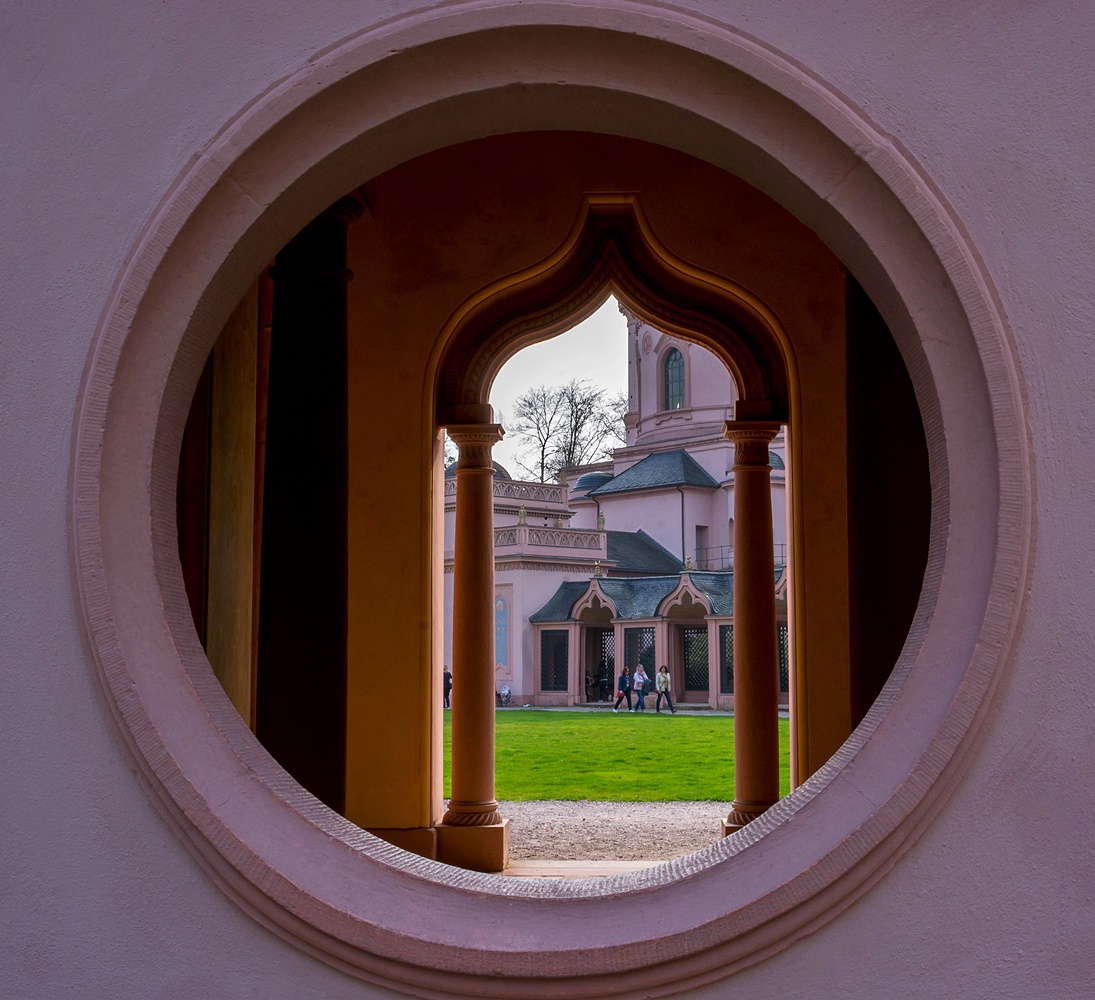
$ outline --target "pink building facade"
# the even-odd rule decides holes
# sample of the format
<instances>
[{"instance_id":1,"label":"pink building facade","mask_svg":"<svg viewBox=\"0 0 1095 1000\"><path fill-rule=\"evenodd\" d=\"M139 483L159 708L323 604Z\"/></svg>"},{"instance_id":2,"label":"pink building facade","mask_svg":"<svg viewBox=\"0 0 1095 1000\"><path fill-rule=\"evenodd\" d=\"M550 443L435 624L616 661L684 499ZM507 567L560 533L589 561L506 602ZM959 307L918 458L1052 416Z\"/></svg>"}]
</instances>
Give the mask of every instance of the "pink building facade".
<instances>
[{"instance_id":1,"label":"pink building facade","mask_svg":"<svg viewBox=\"0 0 1095 1000\"><path fill-rule=\"evenodd\" d=\"M1087 5L900 8L872 3L515 4L165 7L120 0L105 6L5 14L4 199L0 420L4 429L0 905L4 991L13 996L355 997L756 995L785 997L1085 997L1095 981L1090 609L1093 552L1089 401L1095 394L1090 335L1095 136L1090 128L1095 32ZM609 880L554 888L464 872L399 851L362 833L292 786L233 715L188 626L165 484L174 484L183 421L203 358L241 293L293 233L352 187L424 152L497 131L605 130L678 148L742 176L810 225L860 280L894 332L921 405L932 466L932 544L921 604L894 676L859 729L823 770L745 831L681 863ZM375 434L399 434L376 413Z\"/></svg>"},{"instance_id":2,"label":"pink building facade","mask_svg":"<svg viewBox=\"0 0 1095 1000\"><path fill-rule=\"evenodd\" d=\"M494 481L496 689L516 704L553 705L606 701L598 677L606 671L610 690L621 667L636 668L641 645L643 664L652 675L663 662L669 667L675 689L688 701L720 708L732 707L732 576L735 448L724 434L725 421L734 419L737 391L724 362L702 346L665 334L623 309L627 318L628 412L625 417L626 441L604 461L567 472L560 483L514 482L505 468L497 465ZM789 579L785 436L781 431L769 450L775 581L780 607L780 666L784 704L789 687L790 645L786 608ZM575 618L579 580L595 590L595 580L603 576L627 579L663 578L656 600L639 610L608 600L614 623L593 608L585 625ZM454 462L445 475L445 661L451 663L453 643L453 547L457 493ZM696 613L673 629L667 617L672 607L679 612L678 583L697 604ZM676 576L691 571L717 575L703 580L709 594Z\"/></svg>"}]
</instances>

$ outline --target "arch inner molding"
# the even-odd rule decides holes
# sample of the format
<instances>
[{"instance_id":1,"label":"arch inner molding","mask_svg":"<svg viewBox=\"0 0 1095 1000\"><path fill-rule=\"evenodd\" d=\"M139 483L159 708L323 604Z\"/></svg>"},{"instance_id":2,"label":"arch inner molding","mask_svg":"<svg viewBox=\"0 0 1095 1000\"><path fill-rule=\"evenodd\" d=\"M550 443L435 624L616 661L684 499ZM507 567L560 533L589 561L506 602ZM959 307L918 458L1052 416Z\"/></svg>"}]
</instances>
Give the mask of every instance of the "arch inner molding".
<instances>
[{"instance_id":1,"label":"arch inner molding","mask_svg":"<svg viewBox=\"0 0 1095 1000\"><path fill-rule=\"evenodd\" d=\"M609 611L614 618L618 616L618 610L613 600L604 593L598 582L594 580L585 594L575 604L571 610L571 618L581 619L582 615L588 612L599 612L603 610Z\"/></svg>"},{"instance_id":2,"label":"arch inner molding","mask_svg":"<svg viewBox=\"0 0 1095 1000\"><path fill-rule=\"evenodd\" d=\"M692 268L660 243L643 214L638 194L591 194L584 197L571 232L562 245L546 259L524 271L499 279L468 299L452 315L444 333L437 402L439 423L455 423L459 405L484 403L499 369L520 349L560 333L593 312L612 291L638 316L660 329L705 345L725 361L738 387L738 411L749 418L786 421L789 416L789 379L785 338L772 311L755 296L728 279Z\"/></svg>"},{"instance_id":3,"label":"arch inner molding","mask_svg":"<svg viewBox=\"0 0 1095 1000\"><path fill-rule=\"evenodd\" d=\"M696 609L700 609L706 614L712 614L709 602L706 598L695 586L687 574L682 577L681 583L668 595L663 599L658 608L658 615L668 616L674 613L694 613Z\"/></svg>"}]
</instances>

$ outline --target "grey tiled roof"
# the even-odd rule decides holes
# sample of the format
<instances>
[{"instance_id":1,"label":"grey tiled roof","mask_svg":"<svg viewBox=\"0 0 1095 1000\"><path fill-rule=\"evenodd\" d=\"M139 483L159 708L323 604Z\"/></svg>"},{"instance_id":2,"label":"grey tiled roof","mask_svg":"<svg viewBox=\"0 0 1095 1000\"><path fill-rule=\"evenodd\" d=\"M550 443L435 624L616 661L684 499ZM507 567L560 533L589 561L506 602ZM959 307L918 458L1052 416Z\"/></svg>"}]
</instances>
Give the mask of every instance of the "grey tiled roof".
<instances>
[{"instance_id":1,"label":"grey tiled roof","mask_svg":"<svg viewBox=\"0 0 1095 1000\"><path fill-rule=\"evenodd\" d=\"M623 620L648 619L656 616L658 606L680 584L681 574L654 577L636 578L600 578L598 582L602 590L616 605L618 618ZM688 574L694 586L705 596L715 615L731 615L733 606L733 578L731 573L692 572ZM587 591L591 581L564 582L548 603L529 618L532 623L565 622L571 620L571 609Z\"/></svg>"},{"instance_id":2,"label":"grey tiled roof","mask_svg":"<svg viewBox=\"0 0 1095 1000\"><path fill-rule=\"evenodd\" d=\"M695 587L707 597L713 615L733 615L733 572L702 572L694 571L689 573L689 577Z\"/></svg>"},{"instance_id":3,"label":"grey tiled roof","mask_svg":"<svg viewBox=\"0 0 1095 1000\"><path fill-rule=\"evenodd\" d=\"M566 582L561 584L556 592L548 602L539 610L530 616L529 621L534 623L541 622L563 622L571 620L570 613L573 606L586 592L589 586L589 580Z\"/></svg>"},{"instance_id":4,"label":"grey tiled roof","mask_svg":"<svg viewBox=\"0 0 1095 1000\"><path fill-rule=\"evenodd\" d=\"M679 572L683 568L680 560L672 553L641 529L636 532L606 531L607 541L607 560L616 563L615 571L620 572L663 574Z\"/></svg>"},{"instance_id":5,"label":"grey tiled roof","mask_svg":"<svg viewBox=\"0 0 1095 1000\"><path fill-rule=\"evenodd\" d=\"M617 617L623 619L638 619L654 617L659 604L679 583L680 577L676 575L644 578L601 578L601 589L612 599L617 608Z\"/></svg>"},{"instance_id":6,"label":"grey tiled roof","mask_svg":"<svg viewBox=\"0 0 1095 1000\"><path fill-rule=\"evenodd\" d=\"M685 450L677 450L649 455L608 482L588 494L593 497L654 488L687 485L716 489L719 485Z\"/></svg>"}]
</instances>

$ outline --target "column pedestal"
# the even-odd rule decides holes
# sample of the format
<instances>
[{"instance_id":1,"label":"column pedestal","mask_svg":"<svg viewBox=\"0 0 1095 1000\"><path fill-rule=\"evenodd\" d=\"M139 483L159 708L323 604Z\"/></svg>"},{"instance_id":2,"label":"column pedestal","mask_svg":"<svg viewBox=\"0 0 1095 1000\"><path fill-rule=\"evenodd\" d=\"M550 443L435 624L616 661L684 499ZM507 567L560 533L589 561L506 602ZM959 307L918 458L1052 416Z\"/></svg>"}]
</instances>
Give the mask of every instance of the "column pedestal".
<instances>
[{"instance_id":1,"label":"column pedestal","mask_svg":"<svg viewBox=\"0 0 1095 1000\"><path fill-rule=\"evenodd\" d=\"M444 824L436 828L437 844L437 859L447 864L475 871L498 873L505 869L509 859L510 819L502 819L498 822L483 826L459 826Z\"/></svg>"}]
</instances>

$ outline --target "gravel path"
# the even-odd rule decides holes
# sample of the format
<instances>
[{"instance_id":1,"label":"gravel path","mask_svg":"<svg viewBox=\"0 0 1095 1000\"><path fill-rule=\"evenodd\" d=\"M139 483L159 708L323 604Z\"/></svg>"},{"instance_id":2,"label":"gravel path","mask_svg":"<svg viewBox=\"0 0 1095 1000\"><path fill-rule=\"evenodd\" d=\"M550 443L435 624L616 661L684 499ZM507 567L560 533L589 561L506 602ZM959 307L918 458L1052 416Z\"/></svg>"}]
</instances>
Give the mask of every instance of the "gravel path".
<instances>
[{"instance_id":1,"label":"gravel path","mask_svg":"<svg viewBox=\"0 0 1095 1000\"><path fill-rule=\"evenodd\" d=\"M730 802L662 802L646 803L538 801L513 802L501 802L501 813L511 820L510 847L511 859L519 861L544 859L581 861L618 860L639 860L666 861L683 856L716 842L721 836L720 822L729 812Z\"/></svg>"}]
</instances>

